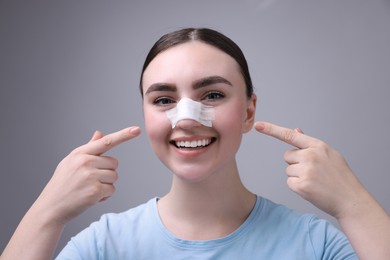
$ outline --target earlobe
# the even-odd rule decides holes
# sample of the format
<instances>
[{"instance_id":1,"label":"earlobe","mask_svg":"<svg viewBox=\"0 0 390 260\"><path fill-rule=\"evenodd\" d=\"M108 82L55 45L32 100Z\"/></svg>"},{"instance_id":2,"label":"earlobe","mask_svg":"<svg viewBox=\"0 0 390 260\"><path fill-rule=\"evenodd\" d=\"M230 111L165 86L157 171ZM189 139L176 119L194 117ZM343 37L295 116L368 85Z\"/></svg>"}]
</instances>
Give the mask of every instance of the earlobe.
<instances>
[{"instance_id":1,"label":"earlobe","mask_svg":"<svg viewBox=\"0 0 390 260\"><path fill-rule=\"evenodd\" d=\"M257 96L253 93L250 99L248 100L246 112L246 116L243 127L243 133L245 133L249 132L252 128L254 124L255 118L256 107L257 101Z\"/></svg>"}]
</instances>

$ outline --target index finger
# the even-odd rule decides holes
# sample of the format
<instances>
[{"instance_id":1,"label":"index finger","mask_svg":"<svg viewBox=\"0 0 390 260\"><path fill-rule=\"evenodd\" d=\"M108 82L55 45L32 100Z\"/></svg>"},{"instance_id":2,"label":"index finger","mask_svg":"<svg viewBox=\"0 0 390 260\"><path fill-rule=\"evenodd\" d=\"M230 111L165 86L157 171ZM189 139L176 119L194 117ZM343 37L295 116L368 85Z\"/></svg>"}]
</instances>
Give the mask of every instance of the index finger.
<instances>
[{"instance_id":1,"label":"index finger","mask_svg":"<svg viewBox=\"0 0 390 260\"><path fill-rule=\"evenodd\" d=\"M255 128L257 131L275 138L301 149L309 148L317 139L313 138L295 130L283 127L267 122L260 122L260 121L255 123Z\"/></svg>"},{"instance_id":2,"label":"index finger","mask_svg":"<svg viewBox=\"0 0 390 260\"><path fill-rule=\"evenodd\" d=\"M100 155L108 151L114 147L135 137L140 134L140 128L136 126L132 126L134 127L129 127L113 133L106 135L101 138L88 143L76 149L77 151L93 155Z\"/></svg>"}]
</instances>

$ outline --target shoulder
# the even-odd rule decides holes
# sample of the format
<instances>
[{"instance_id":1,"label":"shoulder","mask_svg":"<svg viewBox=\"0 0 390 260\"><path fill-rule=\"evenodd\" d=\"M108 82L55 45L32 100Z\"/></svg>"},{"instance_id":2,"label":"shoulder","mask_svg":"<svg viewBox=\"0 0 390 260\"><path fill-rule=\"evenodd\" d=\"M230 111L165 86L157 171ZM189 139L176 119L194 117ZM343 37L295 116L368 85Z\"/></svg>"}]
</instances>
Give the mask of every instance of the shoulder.
<instances>
[{"instance_id":1,"label":"shoulder","mask_svg":"<svg viewBox=\"0 0 390 260\"><path fill-rule=\"evenodd\" d=\"M318 257L322 255L330 255L334 257L329 259L349 259L349 257L354 257L354 252L346 236L337 228L328 221L320 218L313 214L302 213L296 210L292 209L280 204L275 203L265 198L261 198L261 203L257 220L258 223L261 227L263 234L266 233L273 237L275 241L278 241L278 245L282 245L286 250L289 248L300 248L304 247Z\"/></svg>"},{"instance_id":2,"label":"shoulder","mask_svg":"<svg viewBox=\"0 0 390 260\"><path fill-rule=\"evenodd\" d=\"M318 233L322 234L325 232L331 232L342 233L339 230L326 220L318 218L316 215L308 213L303 213L293 209L281 204L278 204L270 200L265 198L261 198L261 204L259 208L259 221L268 225L274 228L290 230L299 230L307 234L314 233L318 232Z\"/></svg>"},{"instance_id":3,"label":"shoulder","mask_svg":"<svg viewBox=\"0 0 390 260\"><path fill-rule=\"evenodd\" d=\"M101 216L100 220L97 222L104 223L117 224L121 225L125 223L132 223L133 221L137 221L141 219L145 220L145 216L146 217L154 215L155 208L156 198L153 198L148 201L135 207L129 209L123 212L117 213L107 213Z\"/></svg>"},{"instance_id":4,"label":"shoulder","mask_svg":"<svg viewBox=\"0 0 390 260\"><path fill-rule=\"evenodd\" d=\"M263 197L258 200L260 200L259 213L262 221L267 222L273 222L278 225L283 224L288 225L301 223L302 224L308 223L311 219L316 218L314 214L306 214L290 208L284 205L276 203L266 198Z\"/></svg>"},{"instance_id":5,"label":"shoulder","mask_svg":"<svg viewBox=\"0 0 390 260\"><path fill-rule=\"evenodd\" d=\"M63 256L79 256L72 259L80 259L77 257L82 256L88 259L95 259L96 257L108 254L111 255L116 254L116 249L128 247L129 242L133 240L145 232L148 227L150 230L153 225L155 216L155 207L156 198L153 198L145 203L120 213L109 213L102 215L100 219L94 222L88 227L72 238L61 252L58 259L67 259Z\"/></svg>"},{"instance_id":6,"label":"shoulder","mask_svg":"<svg viewBox=\"0 0 390 260\"><path fill-rule=\"evenodd\" d=\"M156 197L146 202L135 207L123 212L117 213L108 213L101 216L100 220L93 223L90 226L87 230L90 229L99 237L105 237L110 236L117 237L126 236L126 234L135 234L143 231L146 227L150 226L150 223L154 223L156 218Z\"/></svg>"}]
</instances>

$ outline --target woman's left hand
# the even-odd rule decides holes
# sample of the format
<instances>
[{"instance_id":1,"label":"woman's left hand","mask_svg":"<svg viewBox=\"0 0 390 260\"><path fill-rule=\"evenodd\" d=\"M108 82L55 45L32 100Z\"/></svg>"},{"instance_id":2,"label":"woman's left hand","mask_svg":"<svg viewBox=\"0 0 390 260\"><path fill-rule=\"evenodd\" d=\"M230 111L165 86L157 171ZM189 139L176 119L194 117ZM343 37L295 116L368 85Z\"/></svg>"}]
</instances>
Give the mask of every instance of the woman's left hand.
<instances>
[{"instance_id":1,"label":"woman's left hand","mask_svg":"<svg viewBox=\"0 0 390 260\"><path fill-rule=\"evenodd\" d=\"M322 141L306 135L297 129L289 129L265 122L255 122L255 129L260 132L278 139L296 147L295 149L286 151L284 158L288 165L286 172L288 177L287 182L289 188L322 210L335 217L338 218L343 214L349 212L348 208L354 205L355 200L359 198L358 194L367 192L363 186L355 176L342 155Z\"/></svg>"},{"instance_id":2,"label":"woman's left hand","mask_svg":"<svg viewBox=\"0 0 390 260\"><path fill-rule=\"evenodd\" d=\"M390 259L390 216L362 185L352 171L345 160L338 152L322 141L306 135L297 129L289 129L265 122L255 122L255 129L262 133L279 139L297 148L286 151L284 158L288 165L286 170L288 186L302 197L337 219L342 229L348 238L360 259Z\"/></svg>"}]
</instances>

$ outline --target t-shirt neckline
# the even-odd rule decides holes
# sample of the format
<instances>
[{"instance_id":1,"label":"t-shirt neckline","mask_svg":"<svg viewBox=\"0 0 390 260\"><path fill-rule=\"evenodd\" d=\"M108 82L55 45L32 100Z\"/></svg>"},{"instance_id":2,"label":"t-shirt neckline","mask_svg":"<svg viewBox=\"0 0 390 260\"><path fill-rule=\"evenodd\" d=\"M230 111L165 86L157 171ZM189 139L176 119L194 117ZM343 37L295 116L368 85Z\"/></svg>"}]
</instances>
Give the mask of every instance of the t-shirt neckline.
<instances>
[{"instance_id":1,"label":"t-shirt neckline","mask_svg":"<svg viewBox=\"0 0 390 260\"><path fill-rule=\"evenodd\" d=\"M164 226L166 225L163 224L158 211L157 204L159 198L157 197L151 200L154 216L155 223L160 231L163 237L167 242L176 247L185 248L197 249L201 250L204 249L208 249L222 246L226 245L239 238L249 230L251 229L251 226L254 220L257 218L261 208L262 201L260 196L256 196L256 201L254 206L252 210L244 222L235 230L226 236L219 238L208 240L190 240L182 239L177 237Z\"/></svg>"}]
</instances>

